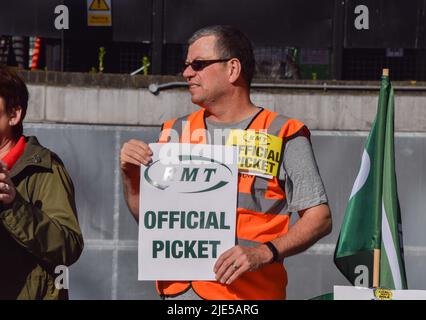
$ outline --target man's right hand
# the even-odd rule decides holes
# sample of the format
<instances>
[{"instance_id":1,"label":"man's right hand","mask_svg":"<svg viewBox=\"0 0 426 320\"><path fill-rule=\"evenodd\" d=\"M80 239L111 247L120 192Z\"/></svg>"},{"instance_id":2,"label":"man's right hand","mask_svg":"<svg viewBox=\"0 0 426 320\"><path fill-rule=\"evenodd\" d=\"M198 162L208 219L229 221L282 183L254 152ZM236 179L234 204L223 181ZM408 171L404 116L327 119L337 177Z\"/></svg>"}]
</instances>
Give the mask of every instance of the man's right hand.
<instances>
[{"instance_id":1,"label":"man's right hand","mask_svg":"<svg viewBox=\"0 0 426 320\"><path fill-rule=\"evenodd\" d=\"M140 164L147 165L152 161L151 155L152 157L152 151L146 143L142 141L133 139L123 144L120 154L120 167L123 173L127 175L132 172L136 169L139 170Z\"/></svg>"},{"instance_id":2,"label":"man's right hand","mask_svg":"<svg viewBox=\"0 0 426 320\"><path fill-rule=\"evenodd\" d=\"M139 217L139 202L140 170L141 164L148 165L152 160L152 151L146 143L142 141L133 139L123 144L120 154L120 166L123 177L123 184L126 202L131 212L138 222Z\"/></svg>"}]
</instances>

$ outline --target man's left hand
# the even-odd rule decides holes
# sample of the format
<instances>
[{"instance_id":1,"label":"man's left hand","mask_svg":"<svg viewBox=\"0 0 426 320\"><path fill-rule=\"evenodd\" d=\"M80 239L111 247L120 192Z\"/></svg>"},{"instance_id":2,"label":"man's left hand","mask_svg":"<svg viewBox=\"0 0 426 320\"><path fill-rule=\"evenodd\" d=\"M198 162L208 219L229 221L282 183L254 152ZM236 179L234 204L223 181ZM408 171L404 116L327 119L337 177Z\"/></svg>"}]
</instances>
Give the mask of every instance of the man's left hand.
<instances>
[{"instance_id":1,"label":"man's left hand","mask_svg":"<svg viewBox=\"0 0 426 320\"><path fill-rule=\"evenodd\" d=\"M216 274L216 280L224 284L229 285L246 271L252 271L256 270L273 259L272 258L272 253L265 245L261 245L254 247L246 247L238 245L224 252L218 259L214 267L214 271Z\"/></svg>"},{"instance_id":2,"label":"man's left hand","mask_svg":"<svg viewBox=\"0 0 426 320\"><path fill-rule=\"evenodd\" d=\"M6 166L3 162L0 161L0 202L4 204L9 204L13 202L15 198L16 194L16 190L14 185L11 179L10 178L10 174Z\"/></svg>"}]
</instances>

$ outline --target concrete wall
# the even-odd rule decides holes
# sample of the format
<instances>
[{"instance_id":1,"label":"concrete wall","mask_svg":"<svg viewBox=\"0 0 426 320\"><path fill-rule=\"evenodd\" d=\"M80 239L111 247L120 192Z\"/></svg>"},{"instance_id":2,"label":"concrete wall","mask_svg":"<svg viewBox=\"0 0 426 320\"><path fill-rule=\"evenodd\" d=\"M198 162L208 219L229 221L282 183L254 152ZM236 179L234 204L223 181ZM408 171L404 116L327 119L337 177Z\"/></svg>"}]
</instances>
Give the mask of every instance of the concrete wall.
<instances>
[{"instance_id":1,"label":"concrete wall","mask_svg":"<svg viewBox=\"0 0 426 320\"><path fill-rule=\"evenodd\" d=\"M159 125L165 120L184 115L198 108L192 104L187 90L183 88L165 90L156 95L149 92L148 87L150 83L177 81L183 79L170 77L130 77L123 75L109 75L104 77L95 75L53 73L56 77L49 75L52 73L35 73L38 77L34 77L32 73L26 73L31 97L27 121L38 122L138 125L148 126ZM306 123L311 130L349 130L368 131L375 116L378 98L378 91L371 91L367 90L327 90L272 89L252 90L252 99L256 104L298 119ZM426 132L426 92L417 92L396 91L396 115L395 127L397 131L418 132ZM353 85L353 82L339 82L343 87ZM409 83L402 83L401 87L414 87ZM373 83L356 83L367 86ZM281 82L288 84L293 82Z\"/></svg>"}]
</instances>

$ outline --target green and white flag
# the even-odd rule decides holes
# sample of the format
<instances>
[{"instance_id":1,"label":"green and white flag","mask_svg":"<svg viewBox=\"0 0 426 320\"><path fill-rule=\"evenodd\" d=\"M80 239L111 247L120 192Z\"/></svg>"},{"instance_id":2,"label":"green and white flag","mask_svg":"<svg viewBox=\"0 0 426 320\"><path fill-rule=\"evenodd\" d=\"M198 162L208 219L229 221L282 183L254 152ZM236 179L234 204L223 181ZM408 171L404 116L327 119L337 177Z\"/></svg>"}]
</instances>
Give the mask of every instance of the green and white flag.
<instances>
[{"instance_id":1,"label":"green and white flag","mask_svg":"<svg viewBox=\"0 0 426 320\"><path fill-rule=\"evenodd\" d=\"M356 179L349 199L334 256L334 261L337 267L350 282L355 286L355 280L363 271L368 270L368 286L372 288L373 278L374 250L380 250L380 268L379 287L391 289L407 289L407 285L403 253L401 218L397 190L394 149L394 92L388 76L382 76L377 114L363 152L360 170Z\"/></svg>"}]
</instances>

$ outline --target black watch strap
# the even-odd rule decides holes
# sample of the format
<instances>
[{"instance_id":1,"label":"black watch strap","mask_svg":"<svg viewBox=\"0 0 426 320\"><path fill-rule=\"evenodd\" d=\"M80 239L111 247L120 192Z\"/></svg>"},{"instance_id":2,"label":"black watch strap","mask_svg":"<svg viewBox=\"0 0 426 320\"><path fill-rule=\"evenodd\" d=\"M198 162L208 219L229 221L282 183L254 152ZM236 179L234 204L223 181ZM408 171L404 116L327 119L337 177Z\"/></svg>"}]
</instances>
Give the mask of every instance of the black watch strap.
<instances>
[{"instance_id":1,"label":"black watch strap","mask_svg":"<svg viewBox=\"0 0 426 320\"><path fill-rule=\"evenodd\" d=\"M279 256L278 250L276 248L272 243L273 242L267 242L265 243L264 243L269 249L272 253L273 255L273 259L272 257L271 263L276 262L278 262Z\"/></svg>"}]
</instances>

